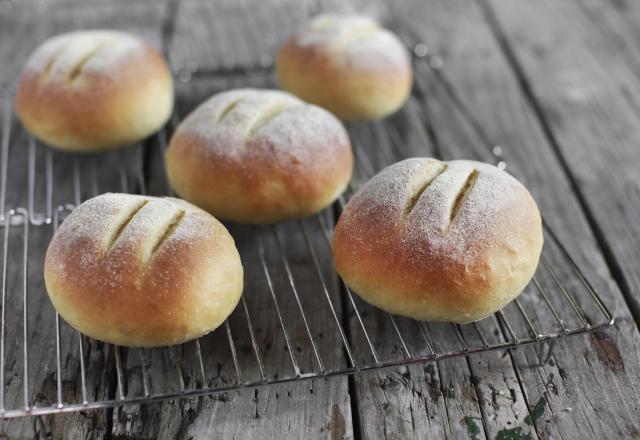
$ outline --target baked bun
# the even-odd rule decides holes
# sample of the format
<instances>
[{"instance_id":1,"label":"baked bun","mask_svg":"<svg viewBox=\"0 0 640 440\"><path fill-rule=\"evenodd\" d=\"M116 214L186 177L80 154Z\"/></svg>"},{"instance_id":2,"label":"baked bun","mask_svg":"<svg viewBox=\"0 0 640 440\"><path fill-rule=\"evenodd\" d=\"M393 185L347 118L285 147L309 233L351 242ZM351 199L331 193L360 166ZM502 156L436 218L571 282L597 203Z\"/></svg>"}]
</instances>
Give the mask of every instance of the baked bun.
<instances>
[{"instance_id":1,"label":"baked bun","mask_svg":"<svg viewBox=\"0 0 640 440\"><path fill-rule=\"evenodd\" d=\"M147 347L177 344L206 334L221 325L238 303L243 287L243 268L233 240L224 226L209 214L180 199L149 197L125 194L105 194L84 202L65 219L52 239L46 254L44 273L46 288L57 311L71 326L93 338L119 345Z\"/></svg>"},{"instance_id":2,"label":"baked bun","mask_svg":"<svg viewBox=\"0 0 640 440\"><path fill-rule=\"evenodd\" d=\"M307 104L287 93L271 90L239 89L217 94L202 104L181 123L171 140L166 159L167 173L174 190L184 198L218 217L245 223L269 223L308 216L324 208L333 202L348 184L352 172L353 160L349 138L343 126L333 115L321 108Z\"/></svg>"},{"instance_id":3,"label":"baked bun","mask_svg":"<svg viewBox=\"0 0 640 440\"><path fill-rule=\"evenodd\" d=\"M21 76L17 94L16 110L26 129L44 142L59 149L79 152L111 149L143 139L157 130L168 120L173 107L173 86L171 73L163 57L155 49L135 36L123 32L109 31L78 31L60 35L50 39L39 46L27 61Z\"/></svg>"},{"instance_id":4,"label":"baked bun","mask_svg":"<svg viewBox=\"0 0 640 440\"><path fill-rule=\"evenodd\" d=\"M521 292L535 272L543 244L541 219L536 203L523 185L510 175L494 166L477 162L460 160L445 162L423 158L413 158L389 166L369 181L348 203L337 224L333 244L333 252L337 271L346 283L367 302L389 312L417 319L466 323L484 318L501 309Z\"/></svg>"},{"instance_id":5,"label":"baked bun","mask_svg":"<svg viewBox=\"0 0 640 440\"><path fill-rule=\"evenodd\" d=\"M277 58L277 75L283 88L304 100L324 107L343 120L359 120L378 119L395 112L403 105L409 95L412 83L412 71L410 57L406 48L396 35L378 25L374 20L362 16L327 14L314 18L306 28L292 36L282 47Z\"/></svg>"}]
</instances>

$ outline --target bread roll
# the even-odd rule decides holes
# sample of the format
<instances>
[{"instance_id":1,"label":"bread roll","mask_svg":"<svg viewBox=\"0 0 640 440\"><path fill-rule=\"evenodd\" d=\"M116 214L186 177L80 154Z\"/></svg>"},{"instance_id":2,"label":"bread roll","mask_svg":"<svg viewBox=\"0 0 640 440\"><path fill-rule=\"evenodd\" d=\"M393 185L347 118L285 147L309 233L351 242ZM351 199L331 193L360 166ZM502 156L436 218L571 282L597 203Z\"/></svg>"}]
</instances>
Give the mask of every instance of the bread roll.
<instances>
[{"instance_id":1,"label":"bread roll","mask_svg":"<svg viewBox=\"0 0 640 440\"><path fill-rule=\"evenodd\" d=\"M44 142L58 149L78 152L110 149L143 139L157 130L168 120L173 107L173 86L171 73L163 57L151 46L134 36L126 33L113 31L78 31L60 35L48 40L38 47L29 59L22 73L17 93L16 109L19 117L28 131Z\"/></svg>"},{"instance_id":2,"label":"bread roll","mask_svg":"<svg viewBox=\"0 0 640 440\"><path fill-rule=\"evenodd\" d=\"M218 327L237 306L243 287L243 268L233 240L223 225L207 213L180 199L148 197L124 194L104 194L82 203L62 223L47 249L44 272L46 288L54 307L71 326L93 338L119 345L147 347L176 344L199 337Z\"/></svg>"},{"instance_id":3,"label":"bread roll","mask_svg":"<svg viewBox=\"0 0 640 440\"><path fill-rule=\"evenodd\" d=\"M391 165L370 180L348 203L337 224L333 244L335 267L345 282L366 301L389 312L417 319L466 323L484 318L501 309L521 292L535 272L543 244L541 218L536 203L523 185L507 173L489 164L460 160L445 162L423 158L413 158Z\"/></svg>"},{"instance_id":4,"label":"bread roll","mask_svg":"<svg viewBox=\"0 0 640 440\"><path fill-rule=\"evenodd\" d=\"M166 159L167 173L174 190L185 199L208 211L217 217L245 223L269 223L308 216L324 208L334 201L349 182L352 170L353 160L349 138L342 124L330 113L316 106L309 105L286 93L272 90L239 89L218 94L202 104L181 123L171 140Z\"/></svg>"},{"instance_id":5,"label":"bread roll","mask_svg":"<svg viewBox=\"0 0 640 440\"><path fill-rule=\"evenodd\" d=\"M277 58L277 74L283 88L306 101L319 105L331 111L342 120L361 120L378 119L395 112L403 105L409 95L412 83L412 71L410 57L403 43L391 32L380 27L374 20L361 16L326 14L314 18L306 28L292 36L282 47Z\"/></svg>"}]
</instances>

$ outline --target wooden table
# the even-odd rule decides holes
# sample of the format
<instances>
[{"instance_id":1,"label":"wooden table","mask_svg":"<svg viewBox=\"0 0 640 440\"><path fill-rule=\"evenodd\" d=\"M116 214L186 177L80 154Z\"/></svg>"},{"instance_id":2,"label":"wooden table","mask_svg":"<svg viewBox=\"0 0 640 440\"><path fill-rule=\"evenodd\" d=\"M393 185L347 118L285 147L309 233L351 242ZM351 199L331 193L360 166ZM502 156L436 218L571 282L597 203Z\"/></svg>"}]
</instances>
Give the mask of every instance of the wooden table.
<instances>
[{"instance_id":1,"label":"wooden table","mask_svg":"<svg viewBox=\"0 0 640 440\"><path fill-rule=\"evenodd\" d=\"M183 114L215 90L234 87L261 75L284 39L310 16L322 11L353 10L376 16L409 44L424 43L432 55L432 68L416 68L416 83L410 101L402 111L385 122L353 129L354 142L367 142L373 135L385 141L385 127L395 127L418 154L454 157L500 145L510 168L525 180L549 222L603 294L618 320L610 330L557 342L552 363L535 367L535 349L526 347L510 354L490 353L436 362L430 367L401 368L362 376L335 378L231 393L225 398L199 398L117 409L1 422L2 430L12 437L30 438L48 431L56 438L338 438L607 439L640 437L640 295L640 2L628 0L371 0L282 0L270 2L254 0L134 0L114 4L105 0L1 1L0 6L0 84L13 85L29 51L50 35L77 28L118 28L138 33L163 49L176 73L178 108ZM21 187L7 199L21 201ZM145 184L154 186L153 174ZM12 142L26 142L22 136ZM311 264L303 259L295 264Z\"/></svg>"}]
</instances>

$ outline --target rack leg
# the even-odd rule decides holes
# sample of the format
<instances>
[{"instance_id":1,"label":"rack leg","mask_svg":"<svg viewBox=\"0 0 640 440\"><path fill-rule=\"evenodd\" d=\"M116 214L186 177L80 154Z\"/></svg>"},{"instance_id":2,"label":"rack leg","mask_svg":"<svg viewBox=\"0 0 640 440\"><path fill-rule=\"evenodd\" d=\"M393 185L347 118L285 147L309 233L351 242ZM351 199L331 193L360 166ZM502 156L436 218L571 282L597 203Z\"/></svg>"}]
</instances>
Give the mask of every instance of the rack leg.
<instances>
[{"instance_id":1,"label":"rack leg","mask_svg":"<svg viewBox=\"0 0 640 440\"><path fill-rule=\"evenodd\" d=\"M51 429L50 431L49 425L43 416L36 416L36 439L52 439Z\"/></svg>"},{"instance_id":2,"label":"rack leg","mask_svg":"<svg viewBox=\"0 0 640 440\"><path fill-rule=\"evenodd\" d=\"M550 361L552 357L555 344L555 341L552 341L540 343L538 350L538 364L535 366L542 366L547 365Z\"/></svg>"}]
</instances>

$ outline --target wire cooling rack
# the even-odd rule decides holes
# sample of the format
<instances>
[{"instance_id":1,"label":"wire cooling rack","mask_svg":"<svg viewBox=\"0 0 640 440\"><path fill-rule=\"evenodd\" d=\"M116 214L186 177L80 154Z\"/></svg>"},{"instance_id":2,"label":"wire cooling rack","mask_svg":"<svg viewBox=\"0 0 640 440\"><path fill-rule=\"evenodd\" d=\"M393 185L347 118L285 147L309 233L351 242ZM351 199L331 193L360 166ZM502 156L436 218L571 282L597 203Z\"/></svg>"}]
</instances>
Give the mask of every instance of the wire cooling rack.
<instances>
[{"instance_id":1,"label":"wire cooling rack","mask_svg":"<svg viewBox=\"0 0 640 440\"><path fill-rule=\"evenodd\" d=\"M66 215L84 199L108 191L171 194L166 180L150 190L149 173L162 174L161 161L170 133L179 121L177 114L167 128L143 143L116 152L82 156L59 153L42 146L20 128L13 113L11 92L2 96L2 124L0 160L0 213L2 261L0 364L0 418L39 415L218 393L245 388L375 370L539 343L540 363L549 359L553 340L610 326L614 319L603 301L548 225L544 223L545 243L539 268L522 295L503 310L479 322L466 325L420 322L389 314L367 305L340 282L332 268L330 247L335 217L359 184L377 171L366 148L355 141L356 177L343 197L330 209L311 218L267 227L230 226L247 269L245 292L236 310L219 329L200 339L177 346L154 349L130 349L102 343L79 334L58 317L47 298L42 277L42 266L48 241ZM442 64L438 57L427 57L426 46L418 44L413 52L435 70ZM499 147L492 150L496 163L504 167Z\"/></svg>"}]
</instances>

